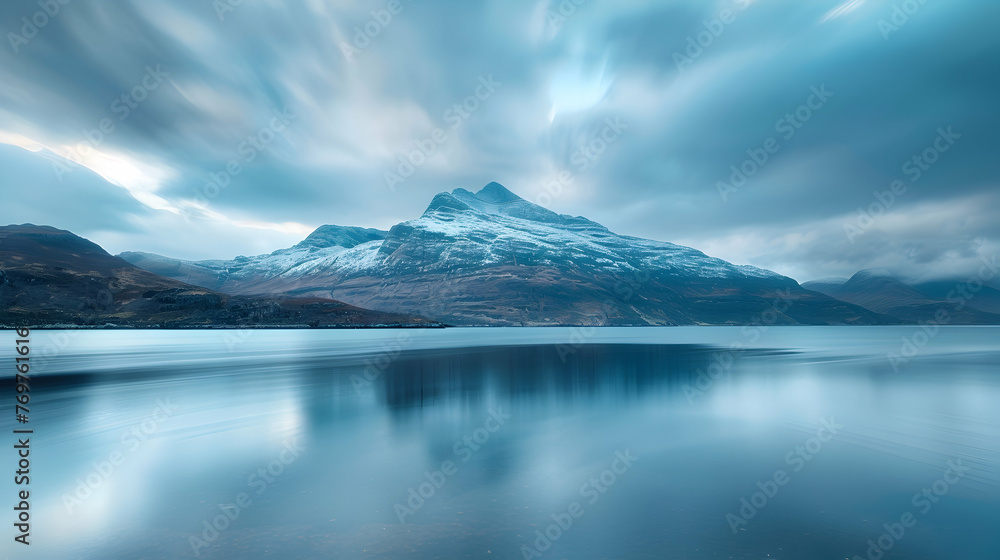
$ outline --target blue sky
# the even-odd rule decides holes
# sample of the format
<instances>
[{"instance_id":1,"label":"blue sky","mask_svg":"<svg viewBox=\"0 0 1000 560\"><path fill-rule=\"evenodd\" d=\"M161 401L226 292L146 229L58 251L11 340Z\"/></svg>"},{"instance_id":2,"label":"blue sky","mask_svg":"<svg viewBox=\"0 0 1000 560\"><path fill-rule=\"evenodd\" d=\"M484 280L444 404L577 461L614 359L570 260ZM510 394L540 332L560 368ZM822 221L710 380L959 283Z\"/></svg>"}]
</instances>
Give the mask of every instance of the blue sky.
<instances>
[{"instance_id":1,"label":"blue sky","mask_svg":"<svg viewBox=\"0 0 1000 560\"><path fill-rule=\"evenodd\" d=\"M435 193L460 187L476 190L492 180L558 212L590 217L619 233L681 243L734 262L767 267L802 281L884 267L911 279L968 276L1000 249L996 90L1000 67L999 4L985 0L827 1L756 0L680 1L515 0L471 2L309 0L300 2L127 1L99 3L9 1L0 6L0 168L4 169L0 223L42 223L72 230L116 252L139 249L182 258L228 258L291 246L322 223L386 228L419 215Z\"/></svg>"}]
</instances>

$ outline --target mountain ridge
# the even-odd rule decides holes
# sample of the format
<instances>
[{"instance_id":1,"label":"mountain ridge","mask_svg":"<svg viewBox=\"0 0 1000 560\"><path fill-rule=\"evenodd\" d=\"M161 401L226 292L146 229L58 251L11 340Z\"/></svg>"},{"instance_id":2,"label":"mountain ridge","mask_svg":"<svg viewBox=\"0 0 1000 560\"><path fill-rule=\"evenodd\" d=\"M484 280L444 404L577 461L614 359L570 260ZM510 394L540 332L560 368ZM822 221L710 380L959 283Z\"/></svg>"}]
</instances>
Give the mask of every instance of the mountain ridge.
<instances>
[{"instance_id":1,"label":"mountain ridge","mask_svg":"<svg viewBox=\"0 0 1000 560\"><path fill-rule=\"evenodd\" d=\"M0 227L0 325L40 327L51 326L104 326L160 328L221 327L418 326L437 326L432 322L417 317L366 310L327 298L310 297L298 298L229 295L155 274L109 254L97 244L67 231L48 226L22 224Z\"/></svg>"},{"instance_id":2,"label":"mountain ridge","mask_svg":"<svg viewBox=\"0 0 1000 560\"><path fill-rule=\"evenodd\" d=\"M941 291L940 283L932 284L922 289L909 285L894 277L889 271L882 269L863 269L841 284L820 280L803 283L804 288L820 292L842 301L863 307L875 312L889 315L913 322L936 321L939 310L947 311L948 322L959 324L1000 324L1000 315L978 307L974 299L960 306L951 301L949 297L941 298L935 297L935 291ZM995 306L1000 292L993 290L982 297L980 304L985 304L990 296L989 305Z\"/></svg>"},{"instance_id":3,"label":"mountain ridge","mask_svg":"<svg viewBox=\"0 0 1000 560\"><path fill-rule=\"evenodd\" d=\"M584 217L560 214L530 203L494 181L475 193L462 188L436 194L419 217L392 226L383 238L356 243L304 248L300 245L265 255L220 261L189 262L166 258L139 260L127 253L122 257L168 275L212 271L211 287L227 293L329 297L370 309L418 314L456 325L568 325L587 324L626 325L752 324L766 314L776 324L885 324L897 320L801 288L793 279L754 266L736 265L681 245L615 234L602 225ZM795 302L789 309L777 310L773 302L783 294Z\"/></svg>"}]
</instances>

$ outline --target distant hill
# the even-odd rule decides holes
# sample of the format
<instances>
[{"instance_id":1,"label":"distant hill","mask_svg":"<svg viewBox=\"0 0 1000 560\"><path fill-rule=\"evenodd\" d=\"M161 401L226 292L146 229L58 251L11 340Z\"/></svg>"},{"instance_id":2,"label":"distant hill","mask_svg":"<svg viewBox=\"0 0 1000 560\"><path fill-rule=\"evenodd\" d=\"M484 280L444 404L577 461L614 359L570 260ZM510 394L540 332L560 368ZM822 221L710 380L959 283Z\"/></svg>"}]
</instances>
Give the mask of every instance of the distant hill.
<instances>
[{"instance_id":1,"label":"distant hill","mask_svg":"<svg viewBox=\"0 0 1000 560\"><path fill-rule=\"evenodd\" d=\"M1000 314L991 313L975 304L979 303L988 308L997 302L996 296L1000 293L990 288L985 288L983 297L970 299L967 305L960 308L953 302L947 300L949 291L955 290L959 282L949 282L925 284L922 289L908 285L884 271L863 270L839 285L833 278L803 283L804 288L823 293L840 300L860 306L875 312L896 317L908 322L932 321L940 309L948 313L947 324L1000 324Z\"/></svg>"},{"instance_id":2,"label":"distant hill","mask_svg":"<svg viewBox=\"0 0 1000 560\"><path fill-rule=\"evenodd\" d=\"M959 287L966 282L960 280L955 281L940 281L918 284L913 286L926 296L936 300L946 300L956 306L959 301L974 309L1000 315L1000 290L989 286L967 286L963 291Z\"/></svg>"},{"instance_id":3,"label":"distant hill","mask_svg":"<svg viewBox=\"0 0 1000 560\"><path fill-rule=\"evenodd\" d=\"M429 321L416 317L365 310L326 298L288 298L231 296L154 274L109 254L96 244L69 232L49 227L26 224L0 228L0 326L107 325L142 327L267 326L320 326L431 325Z\"/></svg>"}]
</instances>

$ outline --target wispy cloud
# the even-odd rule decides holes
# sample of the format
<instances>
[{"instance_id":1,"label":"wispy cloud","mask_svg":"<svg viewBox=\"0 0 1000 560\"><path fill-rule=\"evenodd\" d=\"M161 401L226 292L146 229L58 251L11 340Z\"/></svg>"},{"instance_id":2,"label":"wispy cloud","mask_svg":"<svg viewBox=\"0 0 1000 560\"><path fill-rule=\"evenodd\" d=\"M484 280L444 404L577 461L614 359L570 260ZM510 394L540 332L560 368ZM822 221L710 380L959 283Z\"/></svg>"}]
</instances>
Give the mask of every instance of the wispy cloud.
<instances>
[{"instance_id":1,"label":"wispy cloud","mask_svg":"<svg viewBox=\"0 0 1000 560\"><path fill-rule=\"evenodd\" d=\"M197 0L123 0L114 4L70 2L39 35L17 50L0 47L0 154L6 176L0 222L36 221L73 229L119 250L148 250L180 257L229 257L291 245L315 225L332 223L386 227L418 215L435 193L459 187L477 188L494 179L531 199L562 170L574 171L575 181L549 204L559 212L588 216L621 233L699 245L733 259L804 277L839 274L882 260L868 241L843 247L814 234L872 202L874 193L905 177L901 166L931 143L938 127L952 124L964 137L913 185L897 210L933 204L958 221L946 228L922 218L932 236L896 227L892 216L871 232L885 251L907 251L914 267L943 270L955 263L943 257L977 237L1000 238L996 207L966 203L995 189L996 77L990 71L1000 53L1000 39L990 27L1000 16L1000 2L928 2L891 44L884 42L877 21L888 13L865 0L809 2L702 0L561 3L548 0L498 0L442 4L413 2L378 28L361 53L348 60L341 47L372 21L372 6L348 2L244 2L220 19L212 4ZM740 190L739 199L722 205L714 183L770 136L781 136L774 124L799 110L811 87L825 84L837 93ZM448 136L419 172L390 194L383 175L438 127ZM582 174L572 159L609 117L629 124L628 133ZM104 118L116 125L60 184L47 159L79 147ZM490 75L504 86L454 127L445 115L473 93L481 75ZM20 22L24 4L0 3L0 21ZM547 12L572 3L576 9L554 28ZM270 128L276 113L287 110L297 115L280 130ZM680 72L672 55L690 52L693 63ZM149 67L167 74L156 88L147 76ZM825 251L841 250L835 266Z\"/></svg>"},{"instance_id":2,"label":"wispy cloud","mask_svg":"<svg viewBox=\"0 0 1000 560\"><path fill-rule=\"evenodd\" d=\"M845 16L859 8L864 4L866 0L848 0L848 1L828 12L821 18L820 23L824 23L833 19Z\"/></svg>"}]
</instances>

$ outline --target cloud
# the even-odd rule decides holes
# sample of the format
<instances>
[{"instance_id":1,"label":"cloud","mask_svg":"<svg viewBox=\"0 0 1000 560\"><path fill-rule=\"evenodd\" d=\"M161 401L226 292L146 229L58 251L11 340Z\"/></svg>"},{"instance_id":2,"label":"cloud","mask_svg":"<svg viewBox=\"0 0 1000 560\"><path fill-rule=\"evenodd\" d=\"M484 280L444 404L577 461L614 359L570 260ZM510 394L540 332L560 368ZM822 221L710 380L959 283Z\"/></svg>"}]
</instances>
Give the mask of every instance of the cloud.
<instances>
[{"instance_id":1,"label":"cloud","mask_svg":"<svg viewBox=\"0 0 1000 560\"><path fill-rule=\"evenodd\" d=\"M220 16L210 3L194 0L126 0L113 5L71 2L26 44L0 47L0 143L61 153L86 144L105 118L115 125L82 163L99 174L60 185L41 167L38 182L61 198L0 207L0 221L36 220L92 233L98 243L183 257L228 257L289 245L308 228L325 223L387 227L420 214L436 192L498 181L534 200L564 171L574 180L545 201L553 210L593 218L622 233L691 244L740 262L769 266L803 280L887 262L913 275L945 273L978 237L992 238L995 204L969 205L995 191L997 112L992 110L1000 40L989 26L1000 14L1000 5L961 1L927 3L886 40L878 26L893 8L861 0L812 2L724 0L585 2L562 14L563 3L546 0L512 0L441 4L403 1L401 12L389 14L383 1L245 2ZM911 187L897 208L858 246L834 242L840 222L904 175L904 163L925 150L940 127L952 126L963 138ZM770 136L781 139L781 149L726 202L715 187ZM438 127L448 136L406 182L390 191L383 176ZM836 94L787 140L775 126L808 101L811 87L825 85ZM481 76L503 84L455 126L446 115L475 92ZM610 118L629 126L598 158L578 158ZM72 214L64 203L99 190L102 211ZM10 2L0 5L0 21L17 22L34 7ZM35 170L31 151L6 152L8 164ZM920 220L922 229L896 227L901 216ZM932 219L968 215L946 227ZM277 130L275 114L295 114ZM101 176L120 193L95 185ZM151 89L150 68L160 78Z\"/></svg>"},{"instance_id":2,"label":"cloud","mask_svg":"<svg viewBox=\"0 0 1000 560\"><path fill-rule=\"evenodd\" d=\"M825 23L830 20L845 16L861 7L865 2L867 0L849 0L824 15L820 22L821 23Z\"/></svg>"},{"instance_id":3,"label":"cloud","mask_svg":"<svg viewBox=\"0 0 1000 560\"><path fill-rule=\"evenodd\" d=\"M873 268L885 269L902 278L915 282L971 277L979 269L984 258L992 261L1000 252L1000 224L993 218L1000 209L1000 189L995 188L990 192L954 199L930 201L895 205L868 220L860 220L857 212L774 227L742 228L722 236L682 239L681 243L700 247L707 254L742 264L751 264L771 269L802 281L833 276L849 277L859 270Z\"/></svg>"}]
</instances>

